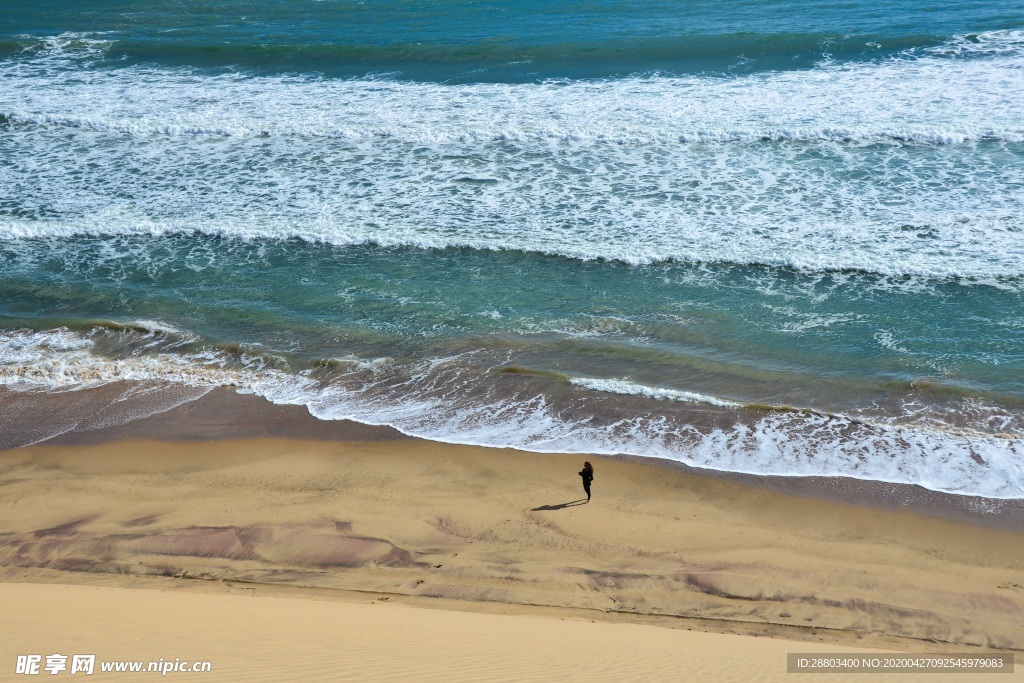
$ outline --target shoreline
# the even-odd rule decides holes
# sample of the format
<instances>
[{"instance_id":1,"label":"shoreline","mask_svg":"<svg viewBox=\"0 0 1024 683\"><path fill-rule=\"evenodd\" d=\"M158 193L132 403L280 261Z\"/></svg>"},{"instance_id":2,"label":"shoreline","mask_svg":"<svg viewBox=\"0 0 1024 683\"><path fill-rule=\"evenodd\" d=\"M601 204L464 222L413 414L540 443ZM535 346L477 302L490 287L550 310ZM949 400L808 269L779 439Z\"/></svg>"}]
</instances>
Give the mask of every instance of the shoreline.
<instances>
[{"instance_id":1,"label":"shoreline","mask_svg":"<svg viewBox=\"0 0 1024 683\"><path fill-rule=\"evenodd\" d=\"M1024 589L1019 578L1024 556L1024 534L994 525L954 519L952 514L922 514L908 505L862 504L805 491L795 494L649 459L595 456L594 502L584 506L577 471L585 456L451 445L403 437L392 430L339 423L317 431L302 407L272 406L256 396L238 396L224 391L146 419L91 432L69 432L51 442L0 452L5 500L0 509L0 583L102 584L123 587L155 584L192 592L246 586L270 595L373 596L454 610L587 615L592 619L849 646L927 652L1024 650Z\"/></svg>"},{"instance_id":2,"label":"shoreline","mask_svg":"<svg viewBox=\"0 0 1024 683\"><path fill-rule=\"evenodd\" d=\"M108 426L92 425L86 416L85 425L52 436L39 443L54 446L92 445L129 439L152 439L164 441L204 441L239 438L270 438L303 439L328 442L416 440L460 447L464 446L406 435L389 426L365 424L348 420L325 421L311 415L305 406L274 404L257 395L237 393L233 388L189 389L171 385L158 385L158 393L170 389L187 394L145 417L119 417L125 422ZM904 510L932 517L1024 534L1024 499L998 499L936 491L916 485L834 476L762 475L701 468L662 458L621 454L593 456L615 460L643 463L694 476L714 478L779 493L884 510ZM56 409L75 415L87 403L116 401L122 391L116 383L74 392L22 394L0 386L0 404L7 408L7 417L0 416L0 433L16 431L18 420L35 410L35 403L67 402ZM534 456L534 451L484 446L466 446L491 451L512 451ZM0 454L12 446L0 439Z\"/></svg>"}]
</instances>

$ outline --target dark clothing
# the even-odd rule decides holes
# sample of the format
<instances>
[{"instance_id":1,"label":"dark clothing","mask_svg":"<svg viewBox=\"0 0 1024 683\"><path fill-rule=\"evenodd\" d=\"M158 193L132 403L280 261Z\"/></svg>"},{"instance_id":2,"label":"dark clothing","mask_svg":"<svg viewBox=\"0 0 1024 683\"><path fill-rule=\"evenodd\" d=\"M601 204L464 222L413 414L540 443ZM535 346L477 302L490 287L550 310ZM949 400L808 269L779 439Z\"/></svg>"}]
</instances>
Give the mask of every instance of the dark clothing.
<instances>
[{"instance_id":1,"label":"dark clothing","mask_svg":"<svg viewBox=\"0 0 1024 683\"><path fill-rule=\"evenodd\" d=\"M578 473L583 478L583 488L587 495L589 501L591 497L591 492L590 488L593 480L593 475L592 471L583 470Z\"/></svg>"}]
</instances>

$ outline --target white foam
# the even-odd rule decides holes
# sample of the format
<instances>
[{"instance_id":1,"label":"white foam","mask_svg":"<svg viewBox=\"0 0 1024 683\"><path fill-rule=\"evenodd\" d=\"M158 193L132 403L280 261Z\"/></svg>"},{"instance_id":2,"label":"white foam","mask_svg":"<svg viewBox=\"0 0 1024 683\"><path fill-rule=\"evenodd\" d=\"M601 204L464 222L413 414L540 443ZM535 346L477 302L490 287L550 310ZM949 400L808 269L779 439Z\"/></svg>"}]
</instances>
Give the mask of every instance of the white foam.
<instances>
[{"instance_id":1,"label":"white foam","mask_svg":"<svg viewBox=\"0 0 1024 683\"><path fill-rule=\"evenodd\" d=\"M645 385L626 380L577 377L572 377L569 382L574 385L593 390L616 394L642 396L655 399L662 399L694 403L702 403L724 407L740 407L744 404L703 394Z\"/></svg>"},{"instance_id":2,"label":"white foam","mask_svg":"<svg viewBox=\"0 0 1024 683\"><path fill-rule=\"evenodd\" d=\"M149 336L161 334L165 335L194 336L189 333L187 333L176 327L163 322L145 319L129 320L125 324L129 326L141 328L145 330Z\"/></svg>"},{"instance_id":3,"label":"white foam","mask_svg":"<svg viewBox=\"0 0 1024 683\"><path fill-rule=\"evenodd\" d=\"M848 141L853 140L894 140L936 144L955 144L978 139L1024 140L1021 118L1024 31L993 31L871 63L823 64L812 70L761 73L735 78L696 76L660 76L590 81L555 80L541 83L452 85L368 79L342 80L303 76L206 75L187 68L171 69L142 65L83 73L104 41L75 34L45 39L43 49L0 64L0 75L7 84L2 113L18 121L136 135L261 136L280 135L396 140L421 143L481 141L591 141L630 144L677 142L701 143L770 140Z\"/></svg>"}]
</instances>

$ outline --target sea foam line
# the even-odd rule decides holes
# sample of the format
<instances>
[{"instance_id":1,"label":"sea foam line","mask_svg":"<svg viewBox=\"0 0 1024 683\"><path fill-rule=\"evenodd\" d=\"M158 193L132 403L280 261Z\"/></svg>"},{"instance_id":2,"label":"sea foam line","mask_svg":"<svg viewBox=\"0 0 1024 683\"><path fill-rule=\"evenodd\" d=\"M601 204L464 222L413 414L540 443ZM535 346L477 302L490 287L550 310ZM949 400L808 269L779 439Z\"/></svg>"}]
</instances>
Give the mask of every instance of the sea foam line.
<instances>
[{"instance_id":1,"label":"sea foam line","mask_svg":"<svg viewBox=\"0 0 1024 683\"><path fill-rule=\"evenodd\" d=\"M971 438L913 429L877 429L843 417L801 412L769 412L752 422L737 421L731 428L716 428L703 432L687 422L668 423L663 412L622 417L611 424L600 424L585 415L586 402L571 406L566 417L542 395L466 401L450 389L466 383L456 369L455 384L447 384L443 360L427 364L434 369L422 382L404 381L393 394L370 395L358 389L316 379L309 373L292 373L255 364L239 369L223 353L165 354L109 360L92 353L93 340L61 328L45 332L12 331L0 334L0 381L1 385L57 389L129 380L170 382L199 387L229 386L260 395L275 403L303 405L319 419L347 419L370 424L387 424L409 435L445 442L545 452L627 454L668 459L707 469L779 476L837 476L916 485L942 492L1006 499L1024 498L1024 442L1018 439ZM633 385L611 385L637 394Z\"/></svg>"},{"instance_id":2,"label":"sea foam line","mask_svg":"<svg viewBox=\"0 0 1024 683\"><path fill-rule=\"evenodd\" d=\"M138 136L224 137L262 138L274 136L337 139L356 141L389 140L434 144L455 143L545 142L635 145L742 143L770 142L905 143L928 145L949 145L978 142L1024 142L1024 127L1000 129L982 127L945 128L937 127L905 128L901 127L873 129L869 127L785 128L742 130L695 130L675 132L604 132L597 130L575 130L570 132L554 127L538 127L532 130L510 128L496 131L485 129L429 132L424 130L418 135L410 135L409 126L403 125L365 129L350 127L317 127L311 126L287 128L251 127L242 122L214 124L141 121L129 119L111 120L96 117L66 116L9 111L0 113L0 123L5 119L12 124L75 128L105 133Z\"/></svg>"}]
</instances>

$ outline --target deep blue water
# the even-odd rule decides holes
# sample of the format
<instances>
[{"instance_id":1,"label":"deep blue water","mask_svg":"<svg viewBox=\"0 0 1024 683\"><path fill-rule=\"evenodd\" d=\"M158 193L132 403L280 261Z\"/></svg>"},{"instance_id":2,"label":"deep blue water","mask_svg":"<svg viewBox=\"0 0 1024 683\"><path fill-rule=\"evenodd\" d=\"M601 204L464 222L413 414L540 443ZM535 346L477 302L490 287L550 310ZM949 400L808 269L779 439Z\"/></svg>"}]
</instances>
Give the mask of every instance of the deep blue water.
<instances>
[{"instance_id":1,"label":"deep blue water","mask_svg":"<svg viewBox=\"0 0 1024 683\"><path fill-rule=\"evenodd\" d=\"M105 55L113 63L236 69L261 73L301 72L353 77L373 73L392 73L412 80L471 82L528 82L548 78L593 78L651 72L727 74L810 68L825 56L846 60L878 60L910 48L940 45L953 36L1021 28L1024 10L1004 2L798 2L778 0L723 3L715 1L597 2L386 2L321 0L258 2L240 0L233 2L58 2L12 3L0 9L6 52L14 55L34 38L72 33L101 36L110 42Z\"/></svg>"}]
</instances>

